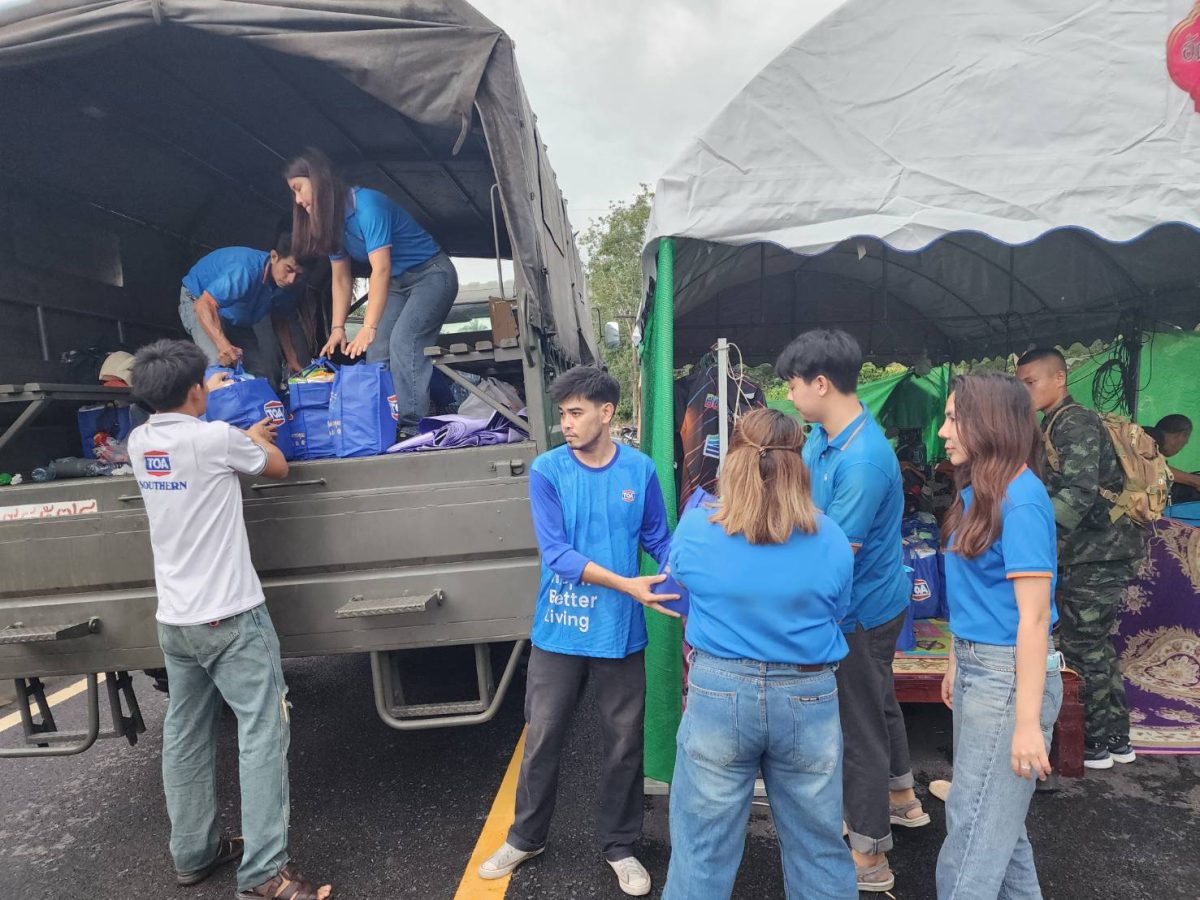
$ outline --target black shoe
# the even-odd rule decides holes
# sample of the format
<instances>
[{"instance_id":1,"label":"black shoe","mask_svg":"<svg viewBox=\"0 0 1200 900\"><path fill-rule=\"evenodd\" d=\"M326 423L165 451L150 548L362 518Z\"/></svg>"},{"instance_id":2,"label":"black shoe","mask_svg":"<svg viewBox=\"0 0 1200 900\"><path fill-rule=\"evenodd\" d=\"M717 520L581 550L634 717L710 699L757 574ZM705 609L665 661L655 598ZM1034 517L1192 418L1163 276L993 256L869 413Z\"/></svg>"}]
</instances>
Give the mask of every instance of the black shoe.
<instances>
[{"instance_id":1,"label":"black shoe","mask_svg":"<svg viewBox=\"0 0 1200 900\"><path fill-rule=\"evenodd\" d=\"M216 856L210 863L197 871L186 873L178 873L176 879L179 886L187 887L196 885L205 880L215 871L222 866L234 861L240 861L244 853L244 840L240 837L234 838L220 838Z\"/></svg>"},{"instance_id":2,"label":"black shoe","mask_svg":"<svg viewBox=\"0 0 1200 900\"><path fill-rule=\"evenodd\" d=\"M1083 759L1085 767L1091 769L1110 769L1114 764L1113 759L1105 742L1086 740Z\"/></svg>"},{"instance_id":3,"label":"black shoe","mask_svg":"<svg viewBox=\"0 0 1200 900\"><path fill-rule=\"evenodd\" d=\"M1114 762L1121 763L1130 763L1136 760L1136 754L1130 743L1128 735L1113 735L1108 738L1107 747L1110 756Z\"/></svg>"}]
</instances>

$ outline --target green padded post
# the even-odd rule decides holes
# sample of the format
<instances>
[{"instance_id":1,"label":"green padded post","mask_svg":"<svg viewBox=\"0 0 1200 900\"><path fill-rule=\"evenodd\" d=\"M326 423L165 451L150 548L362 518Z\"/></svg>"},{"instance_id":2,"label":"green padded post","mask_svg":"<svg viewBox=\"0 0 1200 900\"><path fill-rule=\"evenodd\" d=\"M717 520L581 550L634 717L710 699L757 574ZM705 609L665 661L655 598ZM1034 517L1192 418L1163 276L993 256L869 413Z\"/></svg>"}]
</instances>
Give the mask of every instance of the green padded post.
<instances>
[{"instance_id":1,"label":"green padded post","mask_svg":"<svg viewBox=\"0 0 1200 900\"><path fill-rule=\"evenodd\" d=\"M653 305L643 343L642 360L643 399L641 428L642 448L654 461L670 524L673 529L677 518L674 466L674 356L673 351L674 307L674 243L670 238L659 241L657 274ZM650 610L644 610L649 640L645 658L647 681L644 763L646 777L668 782L672 779L675 756L675 738L681 715L682 692L681 621ZM658 565L643 554L642 570L645 575L657 572Z\"/></svg>"}]
</instances>

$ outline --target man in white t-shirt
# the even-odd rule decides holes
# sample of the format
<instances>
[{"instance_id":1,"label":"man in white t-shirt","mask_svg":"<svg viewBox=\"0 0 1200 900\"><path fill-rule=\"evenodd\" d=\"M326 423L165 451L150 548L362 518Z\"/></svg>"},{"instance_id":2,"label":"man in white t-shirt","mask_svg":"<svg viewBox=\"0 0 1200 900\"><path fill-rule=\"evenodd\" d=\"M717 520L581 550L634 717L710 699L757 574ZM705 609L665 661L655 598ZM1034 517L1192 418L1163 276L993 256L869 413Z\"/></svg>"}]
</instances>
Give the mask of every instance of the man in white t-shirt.
<instances>
[{"instance_id":1,"label":"man in white t-shirt","mask_svg":"<svg viewBox=\"0 0 1200 900\"><path fill-rule=\"evenodd\" d=\"M158 602L158 633L168 672L170 703L163 727L162 765L166 803L172 827L170 847L180 886L200 883L221 865L239 859L237 898L287 897L293 900L326 900L331 886L316 887L290 866L287 848L289 712L278 641L251 558L243 514L239 474L278 479L287 477L288 464L274 443L274 428L267 418L245 432L223 422L203 422L209 390L222 388L228 375L217 375L205 383L206 356L195 344L165 339L138 350L132 368L132 392L157 412L131 433L127 446L149 520ZM232 708L238 723L243 838L221 838L216 824L215 771L216 730L223 701Z\"/></svg>"}]
</instances>

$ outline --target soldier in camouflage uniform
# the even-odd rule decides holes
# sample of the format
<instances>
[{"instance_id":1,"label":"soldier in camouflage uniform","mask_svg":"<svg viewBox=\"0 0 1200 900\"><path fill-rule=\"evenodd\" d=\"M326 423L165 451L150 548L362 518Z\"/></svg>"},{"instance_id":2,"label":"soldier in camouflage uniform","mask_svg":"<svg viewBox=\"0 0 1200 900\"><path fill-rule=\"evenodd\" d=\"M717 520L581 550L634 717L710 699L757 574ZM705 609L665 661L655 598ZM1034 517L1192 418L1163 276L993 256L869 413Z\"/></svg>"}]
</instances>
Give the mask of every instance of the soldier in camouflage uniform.
<instances>
[{"instance_id":1,"label":"soldier in camouflage uniform","mask_svg":"<svg viewBox=\"0 0 1200 900\"><path fill-rule=\"evenodd\" d=\"M1059 647L1068 666L1082 677L1086 725L1085 767L1110 768L1114 762L1132 762L1136 757L1129 742L1129 716L1123 679L1111 637L1124 589L1135 577L1147 553L1148 530L1127 517L1111 522L1112 504L1101 495L1102 490L1119 495L1124 485L1124 476L1110 438L1098 415L1074 402L1066 388L1067 362L1057 350L1032 350L1020 359L1016 376L1028 387L1035 406L1044 414L1042 427L1059 460L1058 470L1047 464L1044 478L1055 512L1059 538Z\"/></svg>"}]
</instances>

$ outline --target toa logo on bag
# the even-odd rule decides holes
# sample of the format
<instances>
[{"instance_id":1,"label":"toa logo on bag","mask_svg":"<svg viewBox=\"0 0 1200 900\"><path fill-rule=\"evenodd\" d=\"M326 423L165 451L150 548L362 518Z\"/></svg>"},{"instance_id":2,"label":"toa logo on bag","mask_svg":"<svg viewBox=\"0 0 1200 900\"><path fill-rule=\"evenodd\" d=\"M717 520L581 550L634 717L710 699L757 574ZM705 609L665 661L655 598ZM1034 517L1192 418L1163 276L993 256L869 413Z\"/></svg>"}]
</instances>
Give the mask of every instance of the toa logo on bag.
<instances>
[{"instance_id":1,"label":"toa logo on bag","mask_svg":"<svg viewBox=\"0 0 1200 900\"><path fill-rule=\"evenodd\" d=\"M147 474L157 477L162 477L171 475L172 471L171 461L169 455L166 451L151 450L144 453L144 463Z\"/></svg>"},{"instance_id":2,"label":"toa logo on bag","mask_svg":"<svg viewBox=\"0 0 1200 900\"><path fill-rule=\"evenodd\" d=\"M399 414L398 399L397 395L394 394L387 397L387 401L393 420L399 422Z\"/></svg>"},{"instance_id":3,"label":"toa logo on bag","mask_svg":"<svg viewBox=\"0 0 1200 900\"><path fill-rule=\"evenodd\" d=\"M912 602L920 602L929 600L932 596L932 592L926 580L922 579L916 579L913 583L913 588L911 598Z\"/></svg>"},{"instance_id":4,"label":"toa logo on bag","mask_svg":"<svg viewBox=\"0 0 1200 900\"><path fill-rule=\"evenodd\" d=\"M284 406L282 402L278 400L273 400L265 403L263 409L265 416L270 418L274 423L283 424L286 420Z\"/></svg>"}]
</instances>

